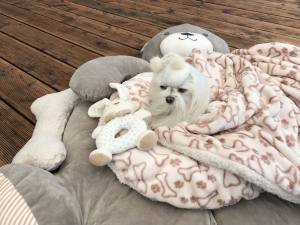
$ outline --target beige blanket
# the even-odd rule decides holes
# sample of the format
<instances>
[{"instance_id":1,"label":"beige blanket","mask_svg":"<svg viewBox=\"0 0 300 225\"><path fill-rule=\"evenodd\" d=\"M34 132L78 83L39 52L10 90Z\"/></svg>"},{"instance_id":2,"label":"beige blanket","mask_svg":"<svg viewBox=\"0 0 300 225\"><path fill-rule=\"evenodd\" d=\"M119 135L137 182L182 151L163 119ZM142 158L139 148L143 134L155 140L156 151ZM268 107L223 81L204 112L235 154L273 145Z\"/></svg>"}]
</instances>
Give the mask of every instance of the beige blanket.
<instances>
[{"instance_id":1,"label":"beige blanket","mask_svg":"<svg viewBox=\"0 0 300 225\"><path fill-rule=\"evenodd\" d=\"M173 128L161 127L157 130L160 144L149 152L142 152L134 149L114 157L114 161L110 166L116 174L120 181L127 184L142 194L152 199L169 203L178 207L187 208L218 208L223 206L237 203L241 198L250 199L256 198L263 189L291 202L300 203L300 153L298 137L300 97L300 49L291 45L279 43L259 44L247 50L236 50L231 54L211 53L194 50L192 55L188 60L210 79L212 92L208 115L199 115L198 123L190 124L183 122ZM151 74L147 73L139 75L126 83L131 92L132 99L147 107L148 101L148 91Z\"/></svg>"}]
</instances>

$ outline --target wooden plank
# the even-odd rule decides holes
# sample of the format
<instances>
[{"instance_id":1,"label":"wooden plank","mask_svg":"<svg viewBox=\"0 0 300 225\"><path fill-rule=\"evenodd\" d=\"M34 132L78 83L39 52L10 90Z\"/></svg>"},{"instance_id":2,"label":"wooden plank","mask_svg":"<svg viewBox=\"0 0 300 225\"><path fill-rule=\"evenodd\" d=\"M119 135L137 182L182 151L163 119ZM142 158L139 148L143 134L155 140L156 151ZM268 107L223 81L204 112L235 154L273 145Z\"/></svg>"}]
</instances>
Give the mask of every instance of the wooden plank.
<instances>
[{"instance_id":1,"label":"wooden plank","mask_svg":"<svg viewBox=\"0 0 300 225\"><path fill-rule=\"evenodd\" d=\"M190 6L196 7L195 8L203 6L204 2L205 1L199 0L180 0L180 4ZM176 0L166 0L169 2L179 2Z\"/></svg>"},{"instance_id":2,"label":"wooden plank","mask_svg":"<svg viewBox=\"0 0 300 225\"><path fill-rule=\"evenodd\" d=\"M299 0L267 0L265 1L273 2L277 2L282 3L280 2L289 3L294 3L299 4Z\"/></svg>"},{"instance_id":3,"label":"wooden plank","mask_svg":"<svg viewBox=\"0 0 300 225\"><path fill-rule=\"evenodd\" d=\"M7 61L35 77L39 80L59 90L64 89L68 87L69 79L73 73L75 69L47 55L12 38L0 32L0 57L4 58Z\"/></svg>"},{"instance_id":4,"label":"wooden plank","mask_svg":"<svg viewBox=\"0 0 300 225\"><path fill-rule=\"evenodd\" d=\"M1 126L0 133L0 166L10 163L14 156L19 150L27 141L31 136L33 129L33 125L24 118L17 113L4 102L0 98L0 117L6 119L0 119L0 128Z\"/></svg>"},{"instance_id":5,"label":"wooden plank","mask_svg":"<svg viewBox=\"0 0 300 225\"><path fill-rule=\"evenodd\" d=\"M20 113L32 122L35 122L35 116L30 112L30 107L33 101L39 97L49 93L55 92L55 90L37 80L31 76L18 69L12 65L0 58L0 95L2 99L6 101L9 105L13 107Z\"/></svg>"},{"instance_id":6,"label":"wooden plank","mask_svg":"<svg viewBox=\"0 0 300 225\"><path fill-rule=\"evenodd\" d=\"M122 2L101 2L101 7L106 6L106 8L111 8L113 7L115 11L121 11L123 15L128 11L130 16L134 12L135 17L140 19L150 21L148 22L157 21L167 23L167 21L171 20L171 24L177 24L185 22L189 22L203 27L208 29L214 31L222 37L222 34L226 34L230 36L236 36L246 40L252 44L243 47L249 47L254 44L273 41L290 42L288 43L299 45L300 43L299 39L284 36L276 35L269 33L246 27L243 27L225 22L212 20L198 15L185 14L173 8L169 7L160 7L151 5L147 5L147 12L143 11L145 3L135 2L127 0L122 0ZM92 4L97 4L92 0L85 1L79 0L74 0L77 2L81 2L82 4L86 4L92 2ZM126 8L126 11L122 10ZM227 39L228 42L232 42Z\"/></svg>"},{"instance_id":7,"label":"wooden plank","mask_svg":"<svg viewBox=\"0 0 300 225\"><path fill-rule=\"evenodd\" d=\"M122 16L126 18L130 18L144 23L147 24L155 25L163 27L175 25L179 25L177 24L181 22L177 20L175 20L175 21L169 18L160 17L154 18L149 14L153 13L149 10L149 6L142 9L144 10L134 10L133 11L131 7L120 7L121 4L123 6L122 2L119 2L119 4L112 4L101 1L102 2L91 0L70 0L70 3L71 2L82 5L99 10Z\"/></svg>"},{"instance_id":8,"label":"wooden plank","mask_svg":"<svg viewBox=\"0 0 300 225\"><path fill-rule=\"evenodd\" d=\"M78 67L83 63L94 58L99 57L99 55L93 52L87 50L71 43L56 37L32 27L0 14L0 31L37 49L61 61L74 67Z\"/></svg>"},{"instance_id":9,"label":"wooden plank","mask_svg":"<svg viewBox=\"0 0 300 225\"><path fill-rule=\"evenodd\" d=\"M205 18L220 21L226 22L226 23L238 25L242 27L248 27L263 31L267 33L282 34L277 36L283 39L283 38L287 36L299 38L300 34L300 30L298 29L292 28L285 25L280 25L268 22L260 21L251 18L243 17L231 14L230 16L221 9L217 5L209 4L204 3L203 5L196 8L188 5L181 4L178 2L170 2L163 0L157 0L153 1L145 0L139 0L139 3L144 3L146 4L150 2L152 6L169 7L183 13L194 15L201 15L201 18ZM298 24L298 21L293 20L294 24ZM211 7L216 5L217 7ZM111 2L116 2L114 1L108 1Z\"/></svg>"},{"instance_id":10,"label":"wooden plank","mask_svg":"<svg viewBox=\"0 0 300 225\"><path fill-rule=\"evenodd\" d=\"M123 16L118 16L117 14L113 14L102 11L99 7L97 7L98 3L96 2L91 4L97 9L90 8L89 2L83 2L89 6L89 7L82 5L78 5L81 3L75 3L67 1L63 2L59 0L40 0L45 4L51 7L59 8L66 11L70 11L76 14L97 20L105 21L106 23L110 23L111 25L116 26L124 25L125 22L125 27L129 30L131 27L131 31L136 32L140 32L150 37L152 37L165 28L169 27L168 25L158 24L150 24L144 21L135 20L131 18ZM229 37L232 40L238 40L232 48L242 48L246 46L250 46L253 45L246 42L248 41L226 34L221 34L225 38ZM116 16L124 22L120 24L119 21L111 20L113 21L107 21L106 16L109 15L109 19L112 16ZM131 24L144 25L141 27L139 26L137 27ZM128 24L127 20L130 20L130 25ZM149 27L151 29L149 32Z\"/></svg>"},{"instance_id":11,"label":"wooden plank","mask_svg":"<svg viewBox=\"0 0 300 225\"><path fill-rule=\"evenodd\" d=\"M255 41L255 43L271 42L274 41L286 42L297 45L300 45L300 42L298 38L289 37L287 33L283 35L276 34L268 32L261 30L266 24L258 25L257 22L249 19L237 17L233 18L232 16L226 16L219 18L208 11L204 11L200 8L193 11L193 15L185 13L181 6L177 4L169 5L169 2L161 1L160 0L154 1L150 5L148 0L140 0L136 2L132 0L122 0L122 3L119 5L135 8L139 10L146 5L151 9L151 12L157 14L161 16L172 18L178 18L190 22L194 22L200 25L213 27L218 30L228 34L234 33L238 36L244 38L250 38ZM299 31L295 29L291 29L290 33L292 33L297 37L299 36ZM118 1L110 0L109 2L116 5ZM173 13L169 13L171 8ZM163 11L160 9L162 8L166 9ZM207 13L210 16L206 16Z\"/></svg>"},{"instance_id":12,"label":"wooden plank","mask_svg":"<svg viewBox=\"0 0 300 225\"><path fill-rule=\"evenodd\" d=\"M77 15L92 19L98 21L105 23L112 26L122 28L127 30L133 33L136 33L144 35L148 37L152 37L156 34L161 31L161 27L148 24L128 18L113 14L105 12L99 9L95 9L87 7L83 5L76 4L71 2L58 0L41 0L43 3L48 5L48 6L57 8L63 10L67 12L71 12Z\"/></svg>"},{"instance_id":13,"label":"wooden plank","mask_svg":"<svg viewBox=\"0 0 300 225\"><path fill-rule=\"evenodd\" d=\"M215 0L204 0L204 2L214 3L215 4L224 5L230 7L244 9L249 11L253 11L262 13L270 15L274 15L293 19L298 20L300 19L300 14L294 11L293 12L289 11L282 10L276 9L273 8L265 5L265 2L259 2L259 3L251 1L237 0L221 0L223 1Z\"/></svg>"},{"instance_id":14,"label":"wooden plank","mask_svg":"<svg viewBox=\"0 0 300 225\"><path fill-rule=\"evenodd\" d=\"M298 11L300 8L300 4L299 0L255 0L250 1L259 3L256 5L261 5L266 6L267 4L270 8L274 9L278 8L281 10L285 10L287 9L291 11ZM200 7L206 4L208 0L179 0L181 1L175 0L166 0L169 2L175 2L180 4L192 6L198 8L196 7ZM222 4L222 1L217 1L219 2L215 4ZM230 0L234 3L237 1Z\"/></svg>"},{"instance_id":15,"label":"wooden plank","mask_svg":"<svg viewBox=\"0 0 300 225\"><path fill-rule=\"evenodd\" d=\"M97 10L91 9L84 6L75 4L71 2L62 2L59 0L50 0L52 1L46 0L41 0L38 2L44 2L42 3L46 4L51 7L61 7L61 8L74 11L78 13L84 13L84 16L90 16L90 13L93 12L100 12ZM162 28L158 27L155 30L155 32L152 32L152 36L161 31L162 29L168 27L166 26L162 26ZM229 35L224 35L224 34L222 35L226 37L230 36L231 39L235 39L240 41L242 43L244 42L238 38L238 39ZM94 11L88 11L88 13L85 12L87 11L81 11L79 10L83 7ZM236 48L244 47L245 45L244 45L237 44L233 47ZM101 15L97 14L97 16L93 17L93 19L102 18ZM144 24L143 28L144 27L149 27L149 24ZM247 43L248 46L252 45L248 43ZM136 21L136 23L141 23L138 21ZM115 22L113 25L117 25ZM148 33L148 35L151 35L151 33ZM121 18L128 19L124 17L123 17ZM70 8L71 6L71 10Z\"/></svg>"},{"instance_id":16,"label":"wooden plank","mask_svg":"<svg viewBox=\"0 0 300 225\"><path fill-rule=\"evenodd\" d=\"M222 1L218 1L210 2L209 0L205 1L191 0L183 0L179 1L173 0L166 0L169 2L175 3L181 5L194 7L195 9L200 8L205 8L213 11L214 13L217 9L216 13L218 16L220 10L226 14L232 15L239 16L260 21L263 21L288 27L295 28L300 28L299 20L299 16L295 19L279 16L275 13L276 14L267 14L268 11L263 12L257 11L253 11L246 8L248 7L238 8L234 7L234 3L237 1L233 1L233 4L222 4ZM257 0L257 5L265 5L266 1L261 2L261 0ZM300 6L299 2L295 4L297 4L298 9ZM292 6L293 10L298 10L293 6ZM271 6L270 9L274 9ZM283 1L277 0L281 2Z\"/></svg>"},{"instance_id":17,"label":"wooden plank","mask_svg":"<svg viewBox=\"0 0 300 225\"><path fill-rule=\"evenodd\" d=\"M9 4L3 3L1 0L0 5L0 13L17 20L26 24L34 27L58 37L76 44L102 55L118 55L122 54L129 55L137 55L139 51L137 50L120 44L106 39L79 29L45 17L37 14L29 10L25 10Z\"/></svg>"},{"instance_id":18,"label":"wooden plank","mask_svg":"<svg viewBox=\"0 0 300 225\"><path fill-rule=\"evenodd\" d=\"M225 14L238 16L256 20L258 21L262 21L274 24L276 24L291 28L295 28L299 29L300 28L300 24L298 20L278 16L276 15L272 15L253 11L249 11L244 9L240 9L226 6L209 3L203 3L204 7L212 11L217 10L218 13L220 10Z\"/></svg>"},{"instance_id":19,"label":"wooden plank","mask_svg":"<svg viewBox=\"0 0 300 225\"><path fill-rule=\"evenodd\" d=\"M126 30L119 28L114 27L101 22L97 21L68 12L49 6L50 5L41 4L41 1L23 0L19 1L13 0L5 0L5 2L10 3L19 7L41 15L45 15L47 17L52 19L81 29L97 35L109 40L111 40L136 49L140 50L144 44L148 41L149 38L143 35L139 34L133 34Z\"/></svg>"},{"instance_id":20,"label":"wooden plank","mask_svg":"<svg viewBox=\"0 0 300 225\"><path fill-rule=\"evenodd\" d=\"M288 2L282 1L278 2L270 1L265 1L263 2L264 6L266 6L275 10L284 11L289 11L291 14L300 16L300 2ZM254 3L261 4L261 0L253 0Z\"/></svg>"},{"instance_id":21,"label":"wooden plank","mask_svg":"<svg viewBox=\"0 0 300 225\"><path fill-rule=\"evenodd\" d=\"M172 13L172 9L167 9L174 15L170 16L173 18L163 17L158 13L153 13L147 5L147 10L140 9L132 7L127 7L127 3L126 5L102 3L95 1L91 0L85 1L87 0L71 0L77 4L85 5L85 6L101 10L107 12L123 16L129 18L137 20L142 22L160 26L164 28L188 22L192 24L198 25L211 31L224 38L228 42L230 46L237 48L243 48L250 47L256 43L250 39L245 39L247 38L242 39L237 36L232 34L234 32L226 33L219 30L215 29L215 26L209 26L205 23L200 23L194 19L188 20L184 18L179 19L176 14ZM161 8L161 12L165 12L167 15L166 9ZM240 40L237 42L234 40Z\"/></svg>"},{"instance_id":22,"label":"wooden plank","mask_svg":"<svg viewBox=\"0 0 300 225\"><path fill-rule=\"evenodd\" d=\"M284 0L263 0L265 1L259 0L252 0L247 2L243 1L230 0L225 4L229 6L229 2L236 5L236 7L245 7L250 6L246 9L249 10L255 10L260 11L254 7L253 8L254 5L259 6L264 8L268 8L272 10L271 12L267 11L265 12L269 14L273 11L276 16L276 9L280 12L285 12L285 11L289 12L293 15L298 15L298 12L300 12L300 2L297 0L288 1ZM166 1L173 2L177 2L181 4L197 7L205 5L205 3L209 2L211 0L205 0L201 1L197 0L183 0L179 1L173 0L168 0ZM222 1L215 1L215 4L224 4L224 2Z\"/></svg>"}]
</instances>

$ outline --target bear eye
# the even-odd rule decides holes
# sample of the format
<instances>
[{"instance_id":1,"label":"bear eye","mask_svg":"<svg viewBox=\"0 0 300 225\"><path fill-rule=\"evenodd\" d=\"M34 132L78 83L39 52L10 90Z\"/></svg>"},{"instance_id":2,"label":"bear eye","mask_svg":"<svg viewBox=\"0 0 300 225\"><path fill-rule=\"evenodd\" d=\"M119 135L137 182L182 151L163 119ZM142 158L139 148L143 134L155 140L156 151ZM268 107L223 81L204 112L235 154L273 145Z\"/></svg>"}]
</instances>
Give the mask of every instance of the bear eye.
<instances>
[{"instance_id":1,"label":"bear eye","mask_svg":"<svg viewBox=\"0 0 300 225\"><path fill-rule=\"evenodd\" d=\"M166 90L167 88L167 86L162 85L159 87L163 90Z\"/></svg>"},{"instance_id":2,"label":"bear eye","mask_svg":"<svg viewBox=\"0 0 300 225\"><path fill-rule=\"evenodd\" d=\"M182 88L178 88L178 92L183 93L184 93L188 90L183 88Z\"/></svg>"}]
</instances>

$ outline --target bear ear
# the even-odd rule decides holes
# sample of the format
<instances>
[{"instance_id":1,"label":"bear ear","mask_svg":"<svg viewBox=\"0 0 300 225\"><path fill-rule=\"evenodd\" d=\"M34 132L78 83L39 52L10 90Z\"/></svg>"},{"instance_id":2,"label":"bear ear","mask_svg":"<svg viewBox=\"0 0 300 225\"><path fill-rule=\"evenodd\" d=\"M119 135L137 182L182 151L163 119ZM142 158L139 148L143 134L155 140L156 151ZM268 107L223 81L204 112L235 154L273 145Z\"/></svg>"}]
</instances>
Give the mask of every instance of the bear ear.
<instances>
[{"instance_id":1,"label":"bear ear","mask_svg":"<svg viewBox=\"0 0 300 225\"><path fill-rule=\"evenodd\" d=\"M150 62L150 67L152 71L156 73L160 72L163 67L163 63L161 58L157 57L155 57L151 59Z\"/></svg>"},{"instance_id":2,"label":"bear ear","mask_svg":"<svg viewBox=\"0 0 300 225\"><path fill-rule=\"evenodd\" d=\"M184 58L178 55L174 55L171 59L170 61L170 65L172 69L176 70L180 70L184 68L185 64Z\"/></svg>"}]
</instances>

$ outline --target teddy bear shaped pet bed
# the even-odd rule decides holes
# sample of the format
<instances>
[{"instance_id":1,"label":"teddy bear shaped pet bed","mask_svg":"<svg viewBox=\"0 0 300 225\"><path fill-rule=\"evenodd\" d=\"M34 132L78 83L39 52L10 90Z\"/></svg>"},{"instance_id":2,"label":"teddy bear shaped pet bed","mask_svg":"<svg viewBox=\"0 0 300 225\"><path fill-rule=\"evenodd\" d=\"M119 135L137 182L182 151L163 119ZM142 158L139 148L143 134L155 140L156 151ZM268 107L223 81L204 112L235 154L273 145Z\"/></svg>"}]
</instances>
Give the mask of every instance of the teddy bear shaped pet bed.
<instances>
[{"instance_id":1,"label":"teddy bear shaped pet bed","mask_svg":"<svg viewBox=\"0 0 300 225\"><path fill-rule=\"evenodd\" d=\"M92 103L110 96L113 90L108 87L111 82L123 83L130 91L130 98L142 106L149 104L147 92L153 75L149 70L148 63L144 60L128 56L106 57L90 61L78 69L71 80L71 89L58 93L45 96L35 101L31 108L38 121L32 138L16 156L13 163L0 169L0 221L10 221L2 224L185 224L262 224L266 221L273 224L298 224L300 220L298 213L300 207L287 201L299 203L299 192L298 103L299 50L294 46L276 43L259 45L246 50L238 50L228 55L228 48L225 42L209 32L197 27L185 24L165 30L150 40L144 48L143 57L148 60L154 56L162 54L159 46L166 37L173 33L193 33L204 34L212 44L213 51L193 50L186 60L212 80L212 91L211 102L208 113L217 114L208 121L203 117L195 124L181 123L174 127L159 127L157 131L159 144L151 150L144 152L134 148L119 154L114 155L109 167L95 167L88 160L90 152L96 148L95 141L91 137L92 132L97 126L99 120L88 117L88 110ZM4 196L9 196L18 199L19 209ZM190 210L199 208L214 209L230 205L234 205L217 211L205 210ZM43 124L50 120L52 126L45 130ZM9 217L10 210L14 210L16 217ZM281 198L268 194L260 194L265 191L275 194ZM254 200L237 203L240 199ZM55 170L51 174L45 170ZM145 52L147 48L154 52ZM31 223L20 223L26 220ZM47 103L47 111L43 110Z\"/></svg>"}]
</instances>

